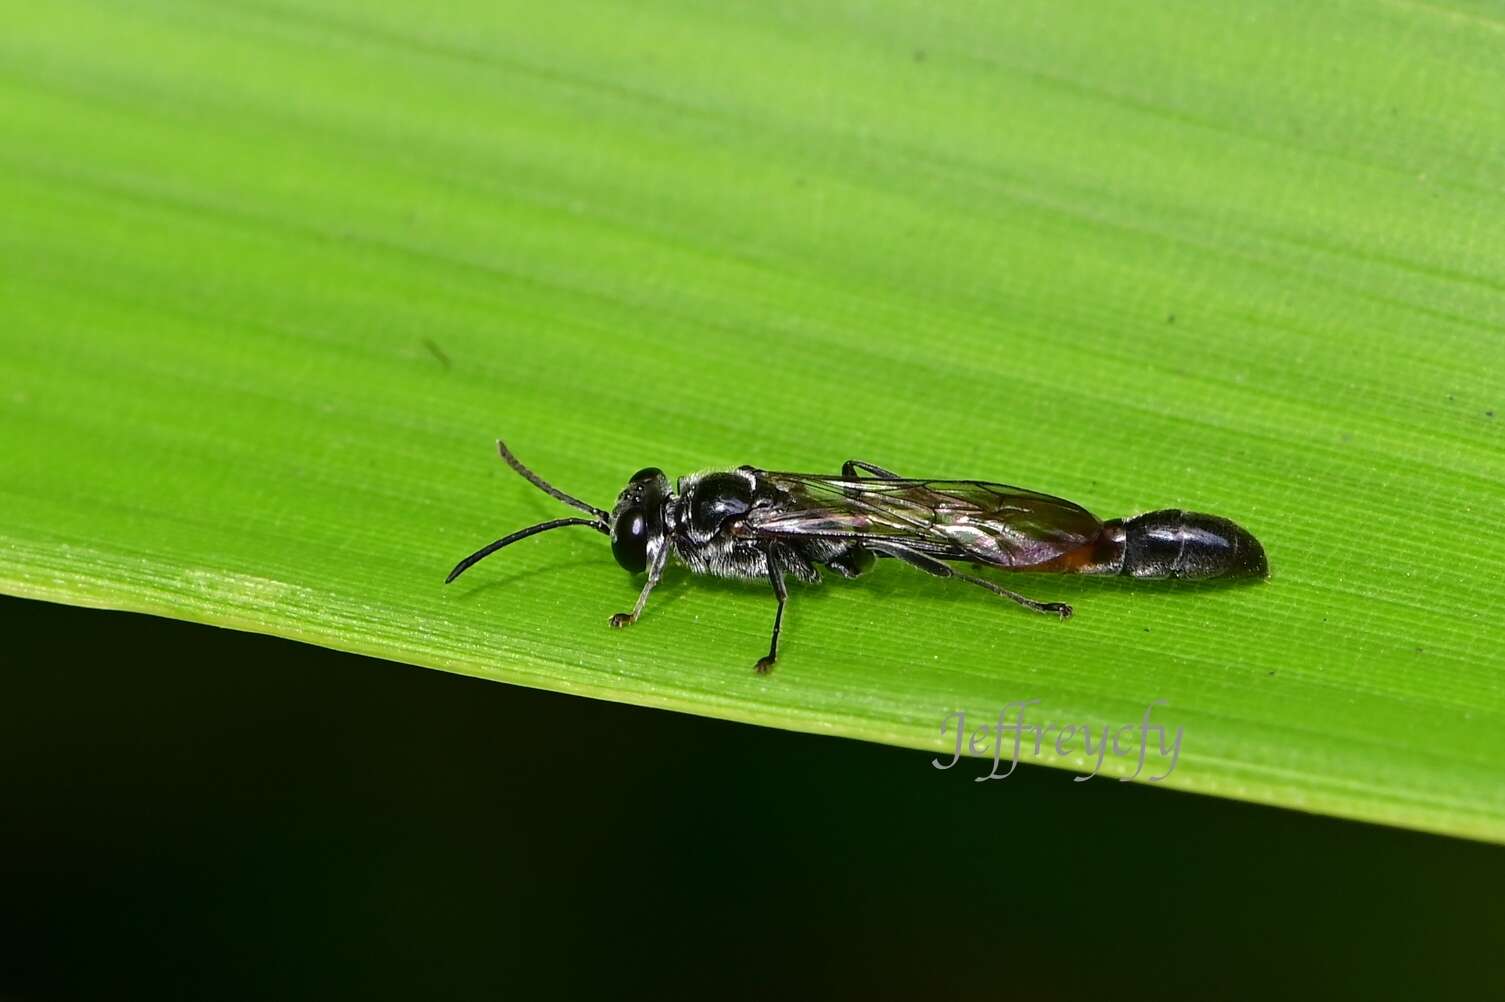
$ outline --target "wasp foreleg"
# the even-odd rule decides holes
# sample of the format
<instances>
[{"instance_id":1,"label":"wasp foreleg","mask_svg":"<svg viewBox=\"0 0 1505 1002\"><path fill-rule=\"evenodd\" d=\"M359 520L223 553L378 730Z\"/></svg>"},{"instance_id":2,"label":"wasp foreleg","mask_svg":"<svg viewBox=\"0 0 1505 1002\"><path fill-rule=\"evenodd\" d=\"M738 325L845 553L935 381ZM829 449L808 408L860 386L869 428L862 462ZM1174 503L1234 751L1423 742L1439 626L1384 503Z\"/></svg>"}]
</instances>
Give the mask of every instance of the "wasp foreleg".
<instances>
[{"instance_id":1,"label":"wasp foreleg","mask_svg":"<svg viewBox=\"0 0 1505 1002\"><path fill-rule=\"evenodd\" d=\"M613 615L609 621L612 628L623 628L636 622L644 610L650 594L659 581L666 565L670 547L665 543L652 557L648 571L648 578L631 612L620 612Z\"/></svg>"}]
</instances>

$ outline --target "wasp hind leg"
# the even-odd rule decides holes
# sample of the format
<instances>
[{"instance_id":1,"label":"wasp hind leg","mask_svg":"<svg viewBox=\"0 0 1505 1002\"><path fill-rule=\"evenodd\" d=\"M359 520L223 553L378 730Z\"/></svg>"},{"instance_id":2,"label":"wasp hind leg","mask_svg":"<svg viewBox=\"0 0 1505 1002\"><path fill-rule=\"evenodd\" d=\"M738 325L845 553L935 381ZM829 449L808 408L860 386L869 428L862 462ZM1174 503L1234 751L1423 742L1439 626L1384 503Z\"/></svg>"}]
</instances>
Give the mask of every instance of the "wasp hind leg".
<instances>
[{"instance_id":1,"label":"wasp hind leg","mask_svg":"<svg viewBox=\"0 0 1505 1002\"><path fill-rule=\"evenodd\" d=\"M850 459L843 464L842 475L844 479L861 479L858 471L866 472L877 478L892 480L903 479L897 474L878 466L858 460Z\"/></svg>"},{"instance_id":2,"label":"wasp hind leg","mask_svg":"<svg viewBox=\"0 0 1505 1002\"><path fill-rule=\"evenodd\" d=\"M869 543L869 547L877 552L897 558L938 577L952 577L986 589L1035 612L1058 615L1061 619L1069 618L1073 611L1070 605L1063 603L1043 603L1003 588L991 581L961 573L939 559L901 545L887 543L880 545Z\"/></svg>"}]
</instances>

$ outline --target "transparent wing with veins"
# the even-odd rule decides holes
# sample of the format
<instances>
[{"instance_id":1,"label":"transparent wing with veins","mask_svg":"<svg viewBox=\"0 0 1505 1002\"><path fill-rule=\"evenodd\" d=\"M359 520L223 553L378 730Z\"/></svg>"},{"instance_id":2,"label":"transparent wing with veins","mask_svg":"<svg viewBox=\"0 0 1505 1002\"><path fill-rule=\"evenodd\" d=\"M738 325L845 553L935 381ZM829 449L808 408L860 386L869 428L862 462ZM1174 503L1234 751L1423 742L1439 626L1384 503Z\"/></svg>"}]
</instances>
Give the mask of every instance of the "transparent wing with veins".
<instances>
[{"instance_id":1,"label":"transparent wing with veins","mask_svg":"<svg viewBox=\"0 0 1505 1002\"><path fill-rule=\"evenodd\" d=\"M820 537L880 540L899 544L943 560L970 561L1016 570L1037 566L1096 540L1102 530L1101 520L1071 501L1012 486L978 481L898 479L857 479L797 473L754 471L777 488L779 494L770 504L755 506L745 518L744 531L763 538Z\"/></svg>"}]
</instances>

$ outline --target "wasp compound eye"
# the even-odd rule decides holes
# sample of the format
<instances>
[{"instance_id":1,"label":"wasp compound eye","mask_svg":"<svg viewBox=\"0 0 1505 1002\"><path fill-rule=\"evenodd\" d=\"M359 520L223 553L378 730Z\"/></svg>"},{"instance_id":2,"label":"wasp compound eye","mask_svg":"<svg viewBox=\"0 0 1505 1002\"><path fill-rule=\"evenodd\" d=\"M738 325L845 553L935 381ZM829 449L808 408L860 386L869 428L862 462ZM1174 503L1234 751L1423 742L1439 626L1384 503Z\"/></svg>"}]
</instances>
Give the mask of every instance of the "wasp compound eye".
<instances>
[{"instance_id":1,"label":"wasp compound eye","mask_svg":"<svg viewBox=\"0 0 1505 1002\"><path fill-rule=\"evenodd\" d=\"M613 556L622 568L633 574L641 573L646 569L648 533L643 510L639 507L629 507L618 514L613 523L610 538Z\"/></svg>"},{"instance_id":2,"label":"wasp compound eye","mask_svg":"<svg viewBox=\"0 0 1505 1002\"><path fill-rule=\"evenodd\" d=\"M650 466L635 473L619 496L612 518L610 536L614 556L620 566L633 574L641 573L647 568L649 544L655 539L663 536L663 507L669 495L668 481L662 470Z\"/></svg>"}]
</instances>

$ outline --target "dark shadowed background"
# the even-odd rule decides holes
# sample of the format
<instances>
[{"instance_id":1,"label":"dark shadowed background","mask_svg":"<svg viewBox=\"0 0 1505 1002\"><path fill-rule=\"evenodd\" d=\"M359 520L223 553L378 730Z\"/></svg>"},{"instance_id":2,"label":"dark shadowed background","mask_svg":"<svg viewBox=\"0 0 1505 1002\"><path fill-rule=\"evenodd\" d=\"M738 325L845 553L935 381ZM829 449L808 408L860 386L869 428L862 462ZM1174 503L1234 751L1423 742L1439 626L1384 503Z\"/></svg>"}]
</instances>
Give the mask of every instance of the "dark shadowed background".
<instances>
[{"instance_id":1,"label":"dark shadowed background","mask_svg":"<svg viewBox=\"0 0 1505 1002\"><path fill-rule=\"evenodd\" d=\"M776 991L864 997L1198 995L1384 996L1504 991L1500 848L1099 780L1075 784L1067 772L1025 767L1005 782L973 783L977 762L939 773L923 753L744 726L512 687L190 624L4 598L0 683L0 768L3 976L0 995L10 999L129 997L477 997L509 990L580 996L689 984L704 995L761 996Z\"/></svg>"}]
</instances>

